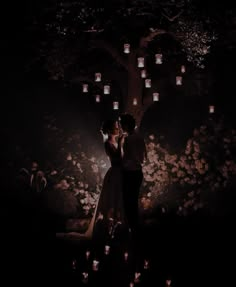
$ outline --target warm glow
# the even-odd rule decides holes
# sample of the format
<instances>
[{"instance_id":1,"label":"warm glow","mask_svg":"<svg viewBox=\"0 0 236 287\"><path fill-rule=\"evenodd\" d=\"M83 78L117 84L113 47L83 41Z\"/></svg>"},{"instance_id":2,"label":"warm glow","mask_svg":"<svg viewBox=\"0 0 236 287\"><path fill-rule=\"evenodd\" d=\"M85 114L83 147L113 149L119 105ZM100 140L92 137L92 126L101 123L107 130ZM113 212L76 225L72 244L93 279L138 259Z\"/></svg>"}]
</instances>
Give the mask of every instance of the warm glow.
<instances>
[{"instance_id":1,"label":"warm glow","mask_svg":"<svg viewBox=\"0 0 236 287\"><path fill-rule=\"evenodd\" d=\"M158 64L162 64L162 54L155 54L155 63Z\"/></svg>"},{"instance_id":2,"label":"warm glow","mask_svg":"<svg viewBox=\"0 0 236 287\"><path fill-rule=\"evenodd\" d=\"M133 101L133 105L137 105L137 98L134 98Z\"/></svg>"},{"instance_id":3,"label":"warm glow","mask_svg":"<svg viewBox=\"0 0 236 287\"><path fill-rule=\"evenodd\" d=\"M109 245L105 245L104 252L107 256L110 252L110 246Z\"/></svg>"},{"instance_id":4,"label":"warm glow","mask_svg":"<svg viewBox=\"0 0 236 287\"><path fill-rule=\"evenodd\" d=\"M110 94L110 86L109 85L105 85L104 88L104 94Z\"/></svg>"},{"instance_id":5,"label":"warm glow","mask_svg":"<svg viewBox=\"0 0 236 287\"><path fill-rule=\"evenodd\" d=\"M100 82L101 80L101 73L95 73L95 82Z\"/></svg>"},{"instance_id":6,"label":"warm glow","mask_svg":"<svg viewBox=\"0 0 236 287\"><path fill-rule=\"evenodd\" d=\"M176 79L176 85L182 85L182 76L177 76Z\"/></svg>"},{"instance_id":7,"label":"warm glow","mask_svg":"<svg viewBox=\"0 0 236 287\"><path fill-rule=\"evenodd\" d=\"M210 105L209 108L209 113L214 113L215 112L215 108L214 105Z\"/></svg>"},{"instance_id":8,"label":"warm glow","mask_svg":"<svg viewBox=\"0 0 236 287\"><path fill-rule=\"evenodd\" d=\"M83 92L86 93L88 92L88 84L83 84Z\"/></svg>"},{"instance_id":9,"label":"warm glow","mask_svg":"<svg viewBox=\"0 0 236 287\"><path fill-rule=\"evenodd\" d=\"M151 88L151 79L146 79L145 82L145 87L147 88Z\"/></svg>"},{"instance_id":10,"label":"warm glow","mask_svg":"<svg viewBox=\"0 0 236 287\"><path fill-rule=\"evenodd\" d=\"M146 78L147 74L146 75L146 70L141 70L141 78Z\"/></svg>"},{"instance_id":11,"label":"warm glow","mask_svg":"<svg viewBox=\"0 0 236 287\"><path fill-rule=\"evenodd\" d=\"M153 92L153 101L159 101L159 93L155 92L154 94Z\"/></svg>"},{"instance_id":12,"label":"warm glow","mask_svg":"<svg viewBox=\"0 0 236 287\"><path fill-rule=\"evenodd\" d=\"M138 67L142 68L143 66L144 68L144 58L142 57L140 57L136 60L138 60Z\"/></svg>"},{"instance_id":13,"label":"warm glow","mask_svg":"<svg viewBox=\"0 0 236 287\"><path fill-rule=\"evenodd\" d=\"M99 261L95 260L93 260L93 262L92 267L93 271L98 271Z\"/></svg>"},{"instance_id":14,"label":"warm glow","mask_svg":"<svg viewBox=\"0 0 236 287\"><path fill-rule=\"evenodd\" d=\"M124 44L124 53L128 54L129 52L130 54L130 44Z\"/></svg>"},{"instance_id":15,"label":"warm glow","mask_svg":"<svg viewBox=\"0 0 236 287\"><path fill-rule=\"evenodd\" d=\"M182 65L181 68L181 73L185 73L186 71L185 65Z\"/></svg>"},{"instance_id":16,"label":"warm glow","mask_svg":"<svg viewBox=\"0 0 236 287\"><path fill-rule=\"evenodd\" d=\"M114 101L113 104L113 108L114 110L118 110L119 108L119 102L118 101Z\"/></svg>"},{"instance_id":17,"label":"warm glow","mask_svg":"<svg viewBox=\"0 0 236 287\"><path fill-rule=\"evenodd\" d=\"M96 95L95 98L95 100L98 104L100 101L100 95Z\"/></svg>"}]
</instances>

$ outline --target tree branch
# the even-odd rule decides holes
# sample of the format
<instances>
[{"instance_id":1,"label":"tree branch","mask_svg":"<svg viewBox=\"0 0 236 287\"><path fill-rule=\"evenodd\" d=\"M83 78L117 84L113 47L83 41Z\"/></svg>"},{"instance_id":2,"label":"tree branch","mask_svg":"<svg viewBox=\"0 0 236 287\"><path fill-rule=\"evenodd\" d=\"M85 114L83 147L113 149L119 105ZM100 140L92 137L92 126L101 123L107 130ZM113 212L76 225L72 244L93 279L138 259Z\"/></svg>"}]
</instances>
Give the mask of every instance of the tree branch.
<instances>
[{"instance_id":1,"label":"tree branch","mask_svg":"<svg viewBox=\"0 0 236 287\"><path fill-rule=\"evenodd\" d=\"M90 83L94 86L98 87L99 89L103 90L103 84L100 82L95 82L95 80L85 76L77 76L73 78L72 78L70 82L73 83Z\"/></svg>"},{"instance_id":2,"label":"tree branch","mask_svg":"<svg viewBox=\"0 0 236 287\"><path fill-rule=\"evenodd\" d=\"M182 8L177 14L171 17L169 16L163 12L161 13L162 15L163 16L171 22L172 22L182 14L184 10Z\"/></svg>"},{"instance_id":3,"label":"tree branch","mask_svg":"<svg viewBox=\"0 0 236 287\"><path fill-rule=\"evenodd\" d=\"M150 28L150 32L148 36L144 37L143 36L140 40L140 47L147 47L148 43L153 40L156 36L161 35L167 33L167 31L162 29L154 29Z\"/></svg>"},{"instance_id":4,"label":"tree branch","mask_svg":"<svg viewBox=\"0 0 236 287\"><path fill-rule=\"evenodd\" d=\"M122 57L118 51L112 46L108 43L104 41L100 40L98 41L94 41L93 43L93 47L91 48L96 49L96 48L99 49L104 50L108 52L116 62L117 64L121 66L127 70L128 70L128 66L126 62Z\"/></svg>"}]
</instances>

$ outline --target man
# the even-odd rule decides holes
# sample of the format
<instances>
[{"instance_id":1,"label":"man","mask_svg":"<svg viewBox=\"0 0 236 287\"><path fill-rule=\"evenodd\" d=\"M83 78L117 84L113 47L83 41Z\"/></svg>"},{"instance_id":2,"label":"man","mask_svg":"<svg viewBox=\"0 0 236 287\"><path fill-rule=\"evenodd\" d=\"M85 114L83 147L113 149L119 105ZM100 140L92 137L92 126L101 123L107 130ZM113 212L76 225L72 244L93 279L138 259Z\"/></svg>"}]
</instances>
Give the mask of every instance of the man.
<instances>
[{"instance_id":1,"label":"man","mask_svg":"<svg viewBox=\"0 0 236 287\"><path fill-rule=\"evenodd\" d=\"M135 236L137 232L139 221L139 206L138 204L140 188L142 183L143 178L142 165L144 161L146 154L146 148L144 139L135 127L136 127L136 122L132 115L128 114L124 114L120 116L120 124L122 129L125 136L123 142L123 148L122 152L123 162L123 191L124 209L125 213L128 223L132 235Z\"/></svg>"}]
</instances>

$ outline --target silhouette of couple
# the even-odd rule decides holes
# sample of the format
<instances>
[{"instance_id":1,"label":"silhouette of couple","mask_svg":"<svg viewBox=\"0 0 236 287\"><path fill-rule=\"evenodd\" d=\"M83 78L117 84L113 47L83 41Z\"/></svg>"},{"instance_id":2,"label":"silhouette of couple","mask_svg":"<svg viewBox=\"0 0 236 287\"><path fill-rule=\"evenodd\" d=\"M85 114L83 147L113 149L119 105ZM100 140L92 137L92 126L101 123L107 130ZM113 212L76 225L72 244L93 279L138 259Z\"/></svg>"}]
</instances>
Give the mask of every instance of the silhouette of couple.
<instances>
[{"instance_id":1,"label":"silhouette of couple","mask_svg":"<svg viewBox=\"0 0 236 287\"><path fill-rule=\"evenodd\" d=\"M121 225L127 225L132 235L136 233L138 227L139 221L138 201L140 188L143 179L142 166L146 153L145 143L143 138L136 128L136 122L132 115L128 114L124 114L120 116L119 121L115 120L107 120L102 127L102 132L106 139L104 142L105 151L110 160L111 166L108 170L104 178L103 185L98 202L93 217L85 234L85 236L91 238L94 234L95 231L99 232L102 230L97 226L103 226L103 230L109 238L113 238L117 230Z\"/></svg>"}]
</instances>

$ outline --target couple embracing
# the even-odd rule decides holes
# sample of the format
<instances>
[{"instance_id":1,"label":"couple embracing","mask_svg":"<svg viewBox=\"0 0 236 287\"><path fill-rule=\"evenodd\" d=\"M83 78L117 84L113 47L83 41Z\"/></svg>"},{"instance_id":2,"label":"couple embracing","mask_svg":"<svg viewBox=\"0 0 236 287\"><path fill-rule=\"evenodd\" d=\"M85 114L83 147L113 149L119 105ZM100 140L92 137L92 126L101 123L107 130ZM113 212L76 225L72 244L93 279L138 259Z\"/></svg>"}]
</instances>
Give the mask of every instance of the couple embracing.
<instances>
[{"instance_id":1,"label":"couple embracing","mask_svg":"<svg viewBox=\"0 0 236 287\"><path fill-rule=\"evenodd\" d=\"M137 232L139 221L139 211L138 205L139 193L143 178L142 167L143 162L146 155L146 149L144 139L136 128L136 122L132 115L128 114L124 114L120 116L119 121L113 120L105 121L102 127L102 133L107 137L104 143L105 152L109 158L111 165L104 178L103 186L93 218L86 233L92 234L94 230L100 231L96 228L103 222L104 230L110 238L114 238L117 228L122 225L127 225L132 235L133 235Z\"/></svg>"}]
</instances>

